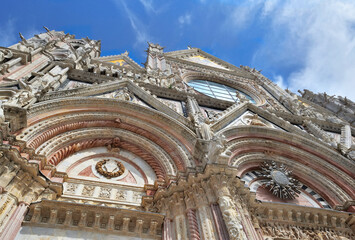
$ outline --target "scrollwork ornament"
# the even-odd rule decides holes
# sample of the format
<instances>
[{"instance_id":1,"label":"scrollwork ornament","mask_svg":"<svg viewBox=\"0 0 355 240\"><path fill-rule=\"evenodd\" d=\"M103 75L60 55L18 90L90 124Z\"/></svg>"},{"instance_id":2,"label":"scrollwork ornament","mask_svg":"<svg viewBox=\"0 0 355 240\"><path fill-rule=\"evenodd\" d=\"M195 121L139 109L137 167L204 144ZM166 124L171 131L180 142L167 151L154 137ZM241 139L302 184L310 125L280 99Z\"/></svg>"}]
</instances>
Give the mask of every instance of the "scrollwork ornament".
<instances>
[{"instance_id":1,"label":"scrollwork ornament","mask_svg":"<svg viewBox=\"0 0 355 240\"><path fill-rule=\"evenodd\" d=\"M120 162L116 160L106 159L105 159L96 163L95 169L96 169L99 174L109 179L121 176L124 173L125 169L124 165ZM109 161L114 161L116 165L116 167L111 171L109 171L106 165Z\"/></svg>"}]
</instances>

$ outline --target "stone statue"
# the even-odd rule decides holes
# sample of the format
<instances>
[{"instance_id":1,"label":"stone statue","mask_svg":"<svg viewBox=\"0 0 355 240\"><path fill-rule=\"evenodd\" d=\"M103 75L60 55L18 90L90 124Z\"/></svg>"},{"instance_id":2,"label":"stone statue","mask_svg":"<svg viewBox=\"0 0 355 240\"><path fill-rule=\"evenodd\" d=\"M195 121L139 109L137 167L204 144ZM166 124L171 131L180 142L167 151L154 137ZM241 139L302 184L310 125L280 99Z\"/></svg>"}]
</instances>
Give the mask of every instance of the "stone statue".
<instances>
[{"instance_id":1,"label":"stone statue","mask_svg":"<svg viewBox=\"0 0 355 240\"><path fill-rule=\"evenodd\" d=\"M196 129L198 132L201 138L205 140L211 140L213 137L214 136L211 130L209 125L205 119L201 116L198 113L197 116L195 118L195 125Z\"/></svg>"},{"instance_id":2,"label":"stone statue","mask_svg":"<svg viewBox=\"0 0 355 240\"><path fill-rule=\"evenodd\" d=\"M249 118L249 122L248 120L249 125L256 126L266 126L266 124L262 122L259 118L257 114L252 115L254 116L248 116L245 118Z\"/></svg>"},{"instance_id":3,"label":"stone statue","mask_svg":"<svg viewBox=\"0 0 355 240\"><path fill-rule=\"evenodd\" d=\"M114 97L120 100L128 101L132 101L130 100L134 98L131 97L131 95L127 87L122 88L124 89L119 90L117 94Z\"/></svg>"}]
</instances>

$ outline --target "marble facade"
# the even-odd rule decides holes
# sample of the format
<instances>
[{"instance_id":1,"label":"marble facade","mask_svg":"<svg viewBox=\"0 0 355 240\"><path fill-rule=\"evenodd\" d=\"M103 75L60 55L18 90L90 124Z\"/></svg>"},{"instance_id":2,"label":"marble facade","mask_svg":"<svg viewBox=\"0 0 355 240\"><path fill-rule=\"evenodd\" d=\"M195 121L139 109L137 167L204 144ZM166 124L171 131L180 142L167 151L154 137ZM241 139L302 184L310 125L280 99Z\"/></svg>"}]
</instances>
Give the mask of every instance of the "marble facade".
<instances>
[{"instance_id":1,"label":"marble facade","mask_svg":"<svg viewBox=\"0 0 355 240\"><path fill-rule=\"evenodd\" d=\"M355 223L355 163L355 103L344 97L332 97L303 90L300 96L279 87L256 70L246 66L237 67L196 48L167 52L158 44L148 43L146 64L142 67L129 57L128 52L113 56L100 57L101 42L87 38L78 40L72 35L46 28L46 32L7 47L0 47L0 239L165 239L224 240L229 239L274 240L289 239L354 239Z\"/></svg>"}]
</instances>

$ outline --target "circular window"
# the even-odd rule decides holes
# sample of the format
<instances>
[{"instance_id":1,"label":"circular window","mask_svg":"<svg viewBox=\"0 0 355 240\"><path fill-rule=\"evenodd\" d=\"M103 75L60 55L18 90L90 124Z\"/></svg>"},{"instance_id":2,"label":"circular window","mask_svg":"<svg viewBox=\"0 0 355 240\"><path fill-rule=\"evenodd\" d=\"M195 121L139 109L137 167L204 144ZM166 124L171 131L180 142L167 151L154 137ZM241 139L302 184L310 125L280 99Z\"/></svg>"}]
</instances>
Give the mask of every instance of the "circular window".
<instances>
[{"instance_id":1,"label":"circular window","mask_svg":"<svg viewBox=\"0 0 355 240\"><path fill-rule=\"evenodd\" d=\"M193 88L197 91L208 96L222 100L235 102L239 103L239 99L237 96L237 92L245 97L246 99L255 104L255 102L250 96L239 90L229 87L225 85L205 80L193 80L188 82L188 85Z\"/></svg>"}]
</instances>

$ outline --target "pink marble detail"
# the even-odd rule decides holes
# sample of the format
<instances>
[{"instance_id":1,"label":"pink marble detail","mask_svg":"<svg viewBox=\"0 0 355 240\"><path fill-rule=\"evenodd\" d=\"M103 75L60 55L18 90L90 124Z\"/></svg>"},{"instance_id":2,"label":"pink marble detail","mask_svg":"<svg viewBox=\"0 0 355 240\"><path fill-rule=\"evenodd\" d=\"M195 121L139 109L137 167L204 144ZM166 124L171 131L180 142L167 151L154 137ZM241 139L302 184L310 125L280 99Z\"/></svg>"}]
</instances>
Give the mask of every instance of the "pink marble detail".
<instances>
[{"instance_id":1,"label":"pink marble detail","mask_svg":"<svg viewBox=\"0 0 355 240\"><path fill-rule=\"evenodd\" d=\"M28 205L25 203L21 202L16 209L9 220L4 228L4 229L0 236L0 239L12 240L15 239L15 238L19 231L26 212L27 210Z\"/></svg>"},{"instance_id":2,"label":"pink marble detail","mask_svg":"<svg viewBox=\"0 0 355 240\"><path fill-rule=\"evenodd\" d=\"M190 209L187 210L187 214L188 222L189 226L188 226L190 237L190 239L195 240L199 240L201 239L198 227L198 224L195 210L194 210L190 208Z\"/></svg>"},{"instance_id":3,"label":"pink marble detail","mask_svg":"<svg viewBox=\"0 0 355 240\"><path fill-rule=\"evenodd\" d=\"M166 240L173 240L172 230L171 221L170 219L166 218L164 219L163 232L163 238L161 239Z\"/></svg>"},{"instance_id":4,"label":"pink marble detail","mask_svg":"<svg viewBox=\"0 0 355 240\"><path fill-rule=\"evenodd\" d=\"M256 197L258 200L272 202L274 202L289 203L304 206L313 207L313 206L306 198L301 195L292 200L290 199L283 199L279 198L271 193L269 190L264 188L265 187L259 186L256 192Z\"/></svg>"},{"instance_id":5,"label":"pink marble detail","mask_svg":"<svg viewBox=\"0 0 355 240\"><path fill-rule=\"evenodd\" d=\"M123 182L137 184L137 182L135 178L132 174L131 171L128 171L128 174L123 178L116 181L121 181Z\"/></svg>"},{"instance_id":6,"label":"pink marble detail","mask_svg":"<svg viewBox=\"0 0 355 240\"><path fill-rule=\"evenodd\" d=\"M97 175L96 177L92 171L92 167L90 166L89 166L87 167L81 171L78 175L80 176L91 177L98 178Z\"/></svg>"},{"instance_id":7,"label":"pink marble detail","mask_svg":"<svg viewBox=\"0 0 355 240\"><path fill-rule=\"evenodd\" d=\"M213 216L213 217L217 231L220 240L228 240L230 239L229 236L221 211L218 204L211 204L211 208Z\"/></svg>"}]
</instances>

